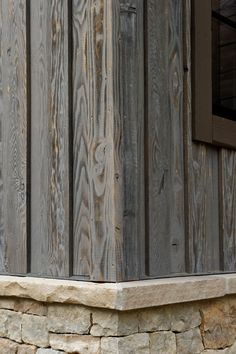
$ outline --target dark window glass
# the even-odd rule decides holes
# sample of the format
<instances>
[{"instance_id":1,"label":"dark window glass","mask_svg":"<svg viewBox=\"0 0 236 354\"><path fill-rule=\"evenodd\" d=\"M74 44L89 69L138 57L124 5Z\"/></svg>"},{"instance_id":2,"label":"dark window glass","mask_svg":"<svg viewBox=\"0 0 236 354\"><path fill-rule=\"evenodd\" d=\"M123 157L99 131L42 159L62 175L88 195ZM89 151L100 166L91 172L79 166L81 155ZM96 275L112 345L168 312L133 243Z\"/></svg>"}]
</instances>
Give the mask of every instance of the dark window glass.
<instances>
[{"instance_id":1,"label":"dark window glass","mask_svg":"<svg viewBox=\"0 0 236 354\"><path fill-rule=\"evenodd\" d=\"M226 118L231 119L236 121L236 0L212 0L212 64L213 104L213 114L219 116Z\"/></svg>"}]
</instances>

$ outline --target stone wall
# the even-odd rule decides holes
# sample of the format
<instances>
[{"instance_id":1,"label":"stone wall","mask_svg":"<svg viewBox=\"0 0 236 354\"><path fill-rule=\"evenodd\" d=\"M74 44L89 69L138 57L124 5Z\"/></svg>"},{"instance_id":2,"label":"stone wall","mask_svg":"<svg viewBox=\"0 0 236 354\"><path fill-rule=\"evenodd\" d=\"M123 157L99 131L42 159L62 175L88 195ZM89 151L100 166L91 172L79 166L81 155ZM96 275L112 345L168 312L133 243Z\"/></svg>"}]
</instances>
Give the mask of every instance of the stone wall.
<instances>
[{"instance_id":1,"label":"stone wall","mask_svg":"<svg viewBox=\"0 0 236 354\"><path fill-rule=\"evenodd\" d=\"M45 303L27 299L8 297L0 297L0 354L48 354L71 353L111 354L115 353L126 354L152 354L156 353L171 354L223 353L236 354L236 296L227 296L217 299L170 305L131 311L121 311L105 309L99 309L73 304Z\"/></svg>"}]
</instances>

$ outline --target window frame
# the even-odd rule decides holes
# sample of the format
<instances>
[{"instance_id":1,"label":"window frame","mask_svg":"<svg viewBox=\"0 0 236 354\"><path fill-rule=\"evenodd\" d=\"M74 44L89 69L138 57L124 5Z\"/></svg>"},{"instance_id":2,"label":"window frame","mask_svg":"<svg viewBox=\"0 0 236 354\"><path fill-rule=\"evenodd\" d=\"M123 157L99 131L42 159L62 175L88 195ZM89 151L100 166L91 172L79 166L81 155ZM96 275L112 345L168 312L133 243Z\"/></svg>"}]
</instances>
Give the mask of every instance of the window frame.
<instances>
[{"instance_id":1,"label":"window frame","mask_svg":"<svg viewBox=\"0 0 236 354\"><path fill-rule=\"evenodd\" d=\"M236 122L232 120L214 115L212 112L212 29L212 2L209 0L193 0L192 3L192 59L192 89L193 93L192 97L193 105L193 140L220 146L236 149Z\"/></svg>"}]
</instances>

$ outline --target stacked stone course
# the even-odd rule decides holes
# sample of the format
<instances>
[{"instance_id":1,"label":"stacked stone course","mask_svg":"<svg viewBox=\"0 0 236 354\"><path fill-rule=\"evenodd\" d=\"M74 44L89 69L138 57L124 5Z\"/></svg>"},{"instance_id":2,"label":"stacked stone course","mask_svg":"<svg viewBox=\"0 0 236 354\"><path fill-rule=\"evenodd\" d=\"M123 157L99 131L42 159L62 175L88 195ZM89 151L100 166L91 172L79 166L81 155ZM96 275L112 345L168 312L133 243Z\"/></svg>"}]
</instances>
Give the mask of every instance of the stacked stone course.
<instances>
[{"instance_id":1,"label":"stacked stone course","mask_svg":"<svg viewBox=\"0 0 236 354\"><path fill-rule=\"evenodd\" d=\"M217 354L236 354L236 296L226 296L219 299L172 305L129 311L121 311L93 308L75 304L43 303L35 300L5 297L0 297L0 354L57 354L61 353L100 354L152 354L156 353L165 354L196 354L200 353Z\"/></svg>"}]
</instances>

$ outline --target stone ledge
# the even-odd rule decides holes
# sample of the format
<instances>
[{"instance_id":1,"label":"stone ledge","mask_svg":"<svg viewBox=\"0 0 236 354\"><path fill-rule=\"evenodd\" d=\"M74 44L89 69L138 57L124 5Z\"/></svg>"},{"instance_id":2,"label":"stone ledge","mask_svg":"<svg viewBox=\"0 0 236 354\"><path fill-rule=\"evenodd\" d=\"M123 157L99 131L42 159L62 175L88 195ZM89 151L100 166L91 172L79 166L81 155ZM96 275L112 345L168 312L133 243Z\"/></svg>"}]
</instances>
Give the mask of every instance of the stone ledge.
<instances>
[{"instance_id":1,"label":"stone ledge","mask_svg":"<svg viewBox=\"0 0 236 354\"><path fill-rule=\"evenodd\" d=\"M5 276L0 276L0 296L9 297L28 298L43 302L53 303L54 302L62 303L79 304L91 307L112 309L124 311L129 310L179 303L223 297L224 295L236 294L236 274L196 276L137 281L118 283L95 283L79 281L63 280L25 277Z\"/></svg>"}]
</instances>

